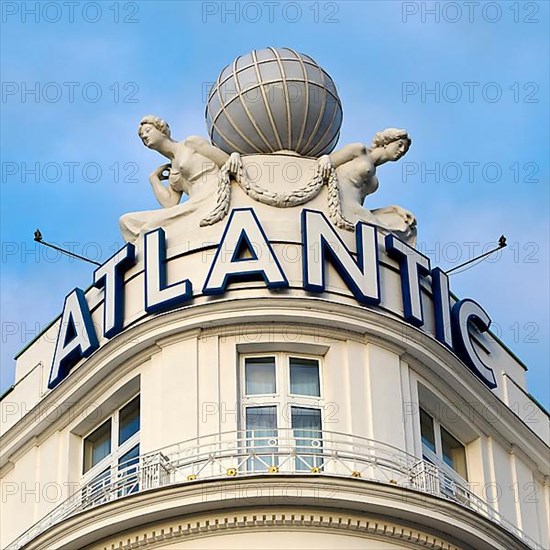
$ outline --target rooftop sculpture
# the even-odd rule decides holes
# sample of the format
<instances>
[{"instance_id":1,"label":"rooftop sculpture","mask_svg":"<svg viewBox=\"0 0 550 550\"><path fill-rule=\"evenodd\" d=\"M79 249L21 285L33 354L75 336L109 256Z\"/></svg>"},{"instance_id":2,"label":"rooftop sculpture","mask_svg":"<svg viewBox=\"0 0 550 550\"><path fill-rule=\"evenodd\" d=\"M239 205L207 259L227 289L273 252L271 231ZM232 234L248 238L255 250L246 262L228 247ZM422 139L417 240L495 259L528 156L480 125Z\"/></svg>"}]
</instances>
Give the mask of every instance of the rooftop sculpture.
<instances>
[{"instance_id":1,"label":"rooftop sculpture","mask_svg":"<svg viewBox=\"0 0 550 550\"><path fill-rule=\"evenodd\" d=\"M148 115L141 120L138 133L145 145L166 157L171 162L159 166L149 177L154 193L163 209L125 214L119 221L126 242L137 242L141 235L154 228L174 226L181 219L190 215L197 217L196 228L214 225L225 218L231 206L234 182L253 201L277 208L292 208L308 203L322 193L326 195L325 205L330 219L339 228L352 231L358 221L368 222L414 246L416 241L416 220L412 213L396 205L372 210L363 207L364 199L378 189L377 167L389 161L398 161L408 150L412 141L405 130L390 128L376 134L370 146L360 143L346 145L335 152L343 117L341 104L333 79L311 58L287 48L267 48L239 57L222 71L209 95L206 110L206 122L210 140L193 135L179 142L172 139L169 125L159 117ZM277 164L277 177L254 177L251 166ZM283 175L290 165L298 167L299 174L289 182ZM180 204L183 194L190 198Z\"/></svg>"}]
</instances>

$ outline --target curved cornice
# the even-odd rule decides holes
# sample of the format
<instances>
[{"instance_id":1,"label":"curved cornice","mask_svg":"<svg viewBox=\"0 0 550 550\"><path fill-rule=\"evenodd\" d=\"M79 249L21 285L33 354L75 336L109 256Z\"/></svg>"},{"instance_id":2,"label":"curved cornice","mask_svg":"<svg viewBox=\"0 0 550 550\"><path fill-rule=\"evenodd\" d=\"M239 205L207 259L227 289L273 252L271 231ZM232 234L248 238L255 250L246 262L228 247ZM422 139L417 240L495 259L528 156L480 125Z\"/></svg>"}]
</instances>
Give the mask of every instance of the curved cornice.
<instances>
[{"instance_id":1,"label":"curved cornice","mask_svg":"<svg viewBox=\"0 0 550 550\"><path fill-rule=\"evenodd\" d=\"M387 485L360 480L339 479L320 476L313 479L300 476L276 477L259 476L221 481L199 481L141 493L123 498L71 517L46 531L28 544L25 550L76 550L91 546L95 549L104 548L97 543L102 540L117 548L132 548L118 544L131 540L133 530L139 529L140 545L142 536L146 548L149 542L174 539L175 533L200 535L211 533L223 527L227 520L241 526L259 527L275 520L282 525L282 518L276 516L285 513L292 527L299 528L303 523L347 530L367 536L385 537L388 541L414 543L424 547L440 548L525 550L529 547L497 525L470 510L446 500ZM163 522L170 522L169 528L159 526ZM112 538L119 538L117 544ZM262 517L258 524L259 513Z\"/></svg>"}]
</instances>

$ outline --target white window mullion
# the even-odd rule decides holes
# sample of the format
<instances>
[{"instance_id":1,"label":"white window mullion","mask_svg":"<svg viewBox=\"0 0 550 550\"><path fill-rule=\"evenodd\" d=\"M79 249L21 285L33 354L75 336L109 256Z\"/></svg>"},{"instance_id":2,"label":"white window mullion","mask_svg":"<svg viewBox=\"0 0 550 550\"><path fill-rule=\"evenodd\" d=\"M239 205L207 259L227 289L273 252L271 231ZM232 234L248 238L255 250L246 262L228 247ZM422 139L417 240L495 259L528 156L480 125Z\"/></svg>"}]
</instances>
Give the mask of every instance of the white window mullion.
<instances>
[{"instance_id":1,"label":"white window mullion","mask_svg":"<svg viewBox=\"0 0 550 550\"><path fill-rule=\"evenodd\" d=\"M119 424L118 409L112 416L111 439L111 454L114 458L118 450L118 438Z\"/></svg>"},{"instance_id":2,"label":"white window mullion","mask_svg":"<svg viewBox=\"0 0 550 550\"><path fill-rule=\"evenodd\" d=\"M438 463L441 464L442 460L442 451L441 434L440 423L434 418L433 423L434 421L434 432L435 440L436 454L438 458Z\"/></svg>"},{"instance_id":3,"label":"white window mullion","mask_svg":"<svg viewBox=\"0 0 550 550\"><path fill-rule=\"evenodd\" d=\"M125 454L138 444L140 443L139 432L138 432L116 449L113 458L115 463L118 464L118 460Z\"/></svg>"},{"instance_id":4,"label":"white window mullion","mask_svg":"<svg viewBox=\"0 0 550 550\"><path fill-rule=\"evenodd\" d=\"M277 357L278 374L281 383L280 404L279 418L280 420L279 427L282 431L279 432L288 443L289 437L289 433L290 421L289 417L290 413L288 396L289 392L289 380L286 372L288 368L288 359L286 355L280 352Z\"/></svg>"}]
</instances>

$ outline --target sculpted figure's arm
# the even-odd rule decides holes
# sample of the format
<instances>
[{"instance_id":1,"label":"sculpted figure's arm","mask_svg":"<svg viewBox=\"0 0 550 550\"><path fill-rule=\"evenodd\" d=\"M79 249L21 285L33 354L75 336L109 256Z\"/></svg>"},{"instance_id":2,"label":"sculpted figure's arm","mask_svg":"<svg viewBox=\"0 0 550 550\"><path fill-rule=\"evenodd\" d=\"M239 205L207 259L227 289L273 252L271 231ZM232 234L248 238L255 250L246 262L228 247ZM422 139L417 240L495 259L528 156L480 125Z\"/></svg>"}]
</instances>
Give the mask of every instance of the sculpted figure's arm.
<instances>
[{"instance_id":1,"label":"sculpted figure's arm","mask_svg":"<svg viewBox=\"0 0 550 550\"><path fill-rule=\"evenodd\" d=\"M377 133L374 137L370 148L361 143L353 143L345 146L341 149L330 154L329 157L334 167L338 167L364 155L368 155L375 167L390 161L397 161L408 151L411 141L406 131L401 129L389 128Z\"/></svg>"},{"instance_id":2,"label":"sculpted figure's arm","mask_svg":"<svg viewBox=\"0 0 550 550\"><path fill-rule=\"evenodd\" d=\"M237 175L242 166L241 157L239 153L235 152L229 155L217 147L212 145L205 139L199 136L191 136L185 140L185 144L191 146L196 152L212 161L220 170L228 162L228 169L230 174Z\"/></svg>"},{"instance_id":3,"label":"sculpted figure's arm","mask_svg":"<svg viewBox=\"0 0 550 550\"><path fill-rule=\"evenodd\" d=\"M185 140L185 144L194 148L197 153L207 158L216 164L220 168L226 163L229 158L229 155L217 147L213 146L205 139L199 136L190 136Z\"/></svg>"},{"instance_id":4,"label":"sculpted figure's arm","mask_svg":"<svg viewBox=\"0 0 550 550\"><path fill-rule=\"evenodd\" d=\"M180 202L183 192L174 190L170 185L166 186L161 182L169 179L170 164L166 164L159 167L150 175L149 180L156 198L161 206L167 208L175 206Z\"/></svg>"},{"instance_id":5,"label":"sculpted figure's arm","mask_svg":"<svg viewBox=\"0 0 550 550\"><path fill-rule=\"evenodd\" d=\"M345 146L341 149L330 154L329 157L332 163L336 168L346 163L351 161L360 156L367 154L367 148L364 144L360 143L353 143Z\"/></svg>"}]
</instances>

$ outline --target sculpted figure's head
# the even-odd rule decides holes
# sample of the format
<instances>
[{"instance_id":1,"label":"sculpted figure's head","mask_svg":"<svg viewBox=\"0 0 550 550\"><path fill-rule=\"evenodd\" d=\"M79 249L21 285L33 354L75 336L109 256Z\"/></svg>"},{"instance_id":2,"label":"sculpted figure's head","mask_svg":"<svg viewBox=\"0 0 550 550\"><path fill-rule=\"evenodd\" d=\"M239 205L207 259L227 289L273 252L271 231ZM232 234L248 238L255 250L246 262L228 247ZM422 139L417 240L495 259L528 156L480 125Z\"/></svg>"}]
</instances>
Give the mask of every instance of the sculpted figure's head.
<instances>
[{"instance_id":1,"label":"sculpted figure's head","mask_svg":"<svg viewBox=\"0 0 550 550\"><path fill-rule=\"evenodd\" d=\"M411 140L406 130L402 129L389 128L377 133L374 137L372 143L372 149L383 148L385 154L386 160L395 161L399 160L408 150L411 144Z\"/></svg>"},{"instance_id":2,"label":"sculpted figure's head","mask_svg":"<svg viewBox=\"0 0 550 550\"><path fill-rule=\"evenodd\" d=\"M147 115L141 119L138 129L138 135L146 146L150 148L155 149L158 144L159 143L171 137L171 132L168 123L162 119L153 115Z\"/></svg>"}]
</instances>

